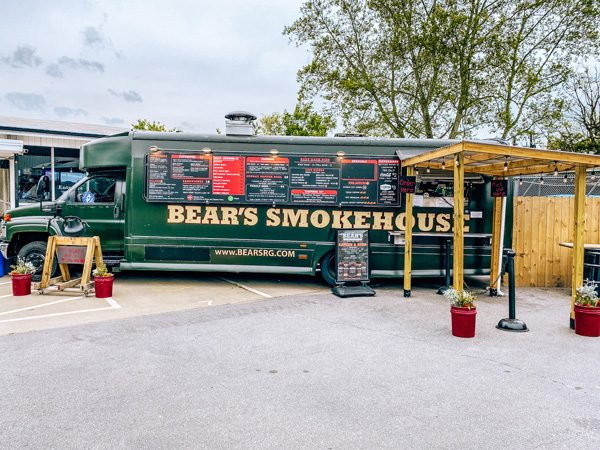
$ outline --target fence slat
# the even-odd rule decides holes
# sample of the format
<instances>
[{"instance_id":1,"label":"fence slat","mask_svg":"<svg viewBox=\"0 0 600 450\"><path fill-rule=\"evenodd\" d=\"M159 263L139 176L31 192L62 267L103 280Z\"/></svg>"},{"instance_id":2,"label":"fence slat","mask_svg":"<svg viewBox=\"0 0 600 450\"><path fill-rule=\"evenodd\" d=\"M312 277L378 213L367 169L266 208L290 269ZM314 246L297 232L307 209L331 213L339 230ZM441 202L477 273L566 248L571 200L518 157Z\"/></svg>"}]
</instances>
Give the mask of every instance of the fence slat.
<instances>
[{"instance_id":1,"label":"fence slat","mask_svg":"<svg viewBox=\"0 0 600 450\"><path fill-rule=\"evenodd\" d=\"M546 218L546 260L543 286L548 287L553 286L554 281L553 274L555 267L554 261L555 255L559 250L554 238L554 234L555 216L554 218L556 199L553 197L548 197L546 204Z\"/></svg>"},{"instance_id":2,"label":"fence slat","mask_svg":"<svg viewBox=\"0 0 600 450\"><path fill-rule=\"evenodd\" d=\"M529 286L536 286L538 281L537 276L539 268L539 256L540 240L538 222L540 211L540 197L531 197L531 207L530 211L531 217L531 223L530 230L531 228L530 246L530 259Z\"/></svg>"},{"instance_id":3,"label":"fence slat","mask_svg":"<svg viewBox=\"0 0 600 450\"><path fill-rule=\"evenodd\" d=\"M572 284L573 250L557 244L561 242L572 242L574 226L574 197L515 197L514 201L513 238L513 246L517 255L515 259L515 282L517 286L566 287ZM587 197L586 202L586 224L585 243L600 244L600 197Z\"/></svg>"}]
</instances>

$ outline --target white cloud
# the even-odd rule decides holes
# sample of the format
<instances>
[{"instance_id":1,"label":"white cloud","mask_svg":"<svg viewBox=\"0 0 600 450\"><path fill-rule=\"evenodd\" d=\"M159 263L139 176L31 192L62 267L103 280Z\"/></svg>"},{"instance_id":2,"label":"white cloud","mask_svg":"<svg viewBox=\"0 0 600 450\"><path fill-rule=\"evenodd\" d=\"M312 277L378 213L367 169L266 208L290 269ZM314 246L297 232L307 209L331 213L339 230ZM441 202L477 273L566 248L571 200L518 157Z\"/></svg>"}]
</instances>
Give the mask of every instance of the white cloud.
<instances>
[{"instance_id":1,"label":"white cloud","mask_svg":"<svg viewBox=\"0 0 600 450\"><path fill-rule=\"evenodd\" d=\"M36 48L28 45L19 46L10 54L4 57L2 57L2 61L14 68L23 68L27 67L31 68L36 67L42 64L42 60L36 53Z\"/></svg>"},{"instance_id":2,"label":"white cloud","mask_svg":"<svg viewBox=\"0 0 600 450\"><path fill-rule=\"evenodd\" d=\"M205 0L175 0L169 3L157 0L119 2L115 0L72 2L65 0L23 0L3 5L3 25L0 29L0 40L5 48L27 47L35 50L29 65L22 65L21 70L4 70L0 91L5 115L28 115L32 118L61 119L61 114L83 118L88 122L127 125L141 119L156 121L188 131L208 131L224 128L224 114L232 110L245 109L257 114L294 109L297 95L296 72L308 62L306 50L288 44L288 38L282 35L283 28L297 19L302 0L269 0L216 2ZM37 95L46 103L6 98L7 85L10 91ZM36 61L47 62L42 71ZM20 20L27 11L27 21ZM75 111L86 111L86 116Z\"/></svg>"},{"instance_id":3,"label":"white cloud","mask_svg":"<svg viewBox=\"0 0 600 450\"><path fill-rule=\"evenodd\" d=\"M127 102L133 103L140 102L140 103L143 101L141 95L137 92L131 90L126 92L117 92L112 89L107 90L114 96L115 96L124 100Z\"/></svg>"},{"instance_id":4,"label":"white cloud","mask_svg":"<svg viewBox=\"0 0 600 450\"><path fill-rule=\"evenodd\" d=\"M66 107L55 107L54 109L54 113L58 116L62 118L64 118L70 116L83 116L83 117L87 116L87 112L80 108L74 109Z\"/></svg>"},{"instance_id":5,"label":"white cloud","mask_svg":"<svg viewBox=\"0 0 600 450\"><path fill-rule=\"evenodd\" d=\"M12 92L5 94L4 98L15 108L20 110L31 111L43 111L46 104L46 101L44 97L40 95L32 93Z\"/></svg>"}]
</instances>

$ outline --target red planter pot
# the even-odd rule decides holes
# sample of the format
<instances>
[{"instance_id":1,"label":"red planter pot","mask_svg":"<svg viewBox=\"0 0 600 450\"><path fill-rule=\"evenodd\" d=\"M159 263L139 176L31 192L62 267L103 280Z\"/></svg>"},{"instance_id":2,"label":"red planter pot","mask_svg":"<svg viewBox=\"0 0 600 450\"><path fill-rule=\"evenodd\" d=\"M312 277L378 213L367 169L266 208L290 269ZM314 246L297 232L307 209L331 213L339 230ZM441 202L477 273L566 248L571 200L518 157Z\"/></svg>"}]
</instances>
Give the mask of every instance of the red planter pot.
<instances>
[{"instance_id":1,"label":"red planter pot","mask_svg":"<svg viewBox=\"0 0 600 450\"><path fill-rule=\"evenodd\" d=\"M13 294L15 296L22 296L31 294L31 290L32 274L11 274Z\"/></svg>"},{"instance_id":2,"label":"red planter pot","mask_svg":"<svg viewBox=\"0 0 600 450\"><path fill-rule=\"evenodd\" d=\"M576 305L574 306L575 316L575 332L579 335L593 337L600 337L600 307L589 307Z\"/></svg>"},{"instance_id":3,"label":"red planter pot","mask_svg":"<svg viewBox=\"0 0 600 450\"><path fill-rule=\"evenodd\" d=\"M458 337L467 338L471 338L475 336L476 314L476 308L469 309L465 307L459 307L451 306L452 328L452 335Z\"/></svg>"},{"instance_id":4,"label":"red planter pot","mask_svg":"<svg viewBox=\"0 0 600 450\"><path fill-rule=\"evenodd\" d=\"M113 279L114 279L113 275L105 277L94 277L95 287L95 296L98 298L105 298L112 297L113 283Z\"/></svg>"}]
</instances>

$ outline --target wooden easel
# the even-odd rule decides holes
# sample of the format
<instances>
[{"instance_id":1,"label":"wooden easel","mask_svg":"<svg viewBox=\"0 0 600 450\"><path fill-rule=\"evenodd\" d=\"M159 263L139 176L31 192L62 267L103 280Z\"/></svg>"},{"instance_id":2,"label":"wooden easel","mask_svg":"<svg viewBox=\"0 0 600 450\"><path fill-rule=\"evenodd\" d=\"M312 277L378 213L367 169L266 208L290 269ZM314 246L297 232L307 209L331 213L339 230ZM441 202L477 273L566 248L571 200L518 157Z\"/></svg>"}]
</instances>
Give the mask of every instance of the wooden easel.
<instances>
[{"instance_id":1,"label":"wooden easel","mask_svg":"<svg viewBox=\"0 0 600 450\"><path fill-rule=\"evenodd\" d=\"M100 240L98 236L90 237L75 237L51 236L48 240L47 248L42 277L41 282L33 284L33 288L43 294L45 289L51 286L56 286L59 291L69 288L79 288L87 296L88 292L94 288L94 282L90 281L92 264L95 257L96 265L103 264ZM79 278L71 280L70 274L67 263L58 263L61 271L61 276L50 279L54 258L59 246L71 246L86 247L82 276Z\"/></svg>"}]
</instances>

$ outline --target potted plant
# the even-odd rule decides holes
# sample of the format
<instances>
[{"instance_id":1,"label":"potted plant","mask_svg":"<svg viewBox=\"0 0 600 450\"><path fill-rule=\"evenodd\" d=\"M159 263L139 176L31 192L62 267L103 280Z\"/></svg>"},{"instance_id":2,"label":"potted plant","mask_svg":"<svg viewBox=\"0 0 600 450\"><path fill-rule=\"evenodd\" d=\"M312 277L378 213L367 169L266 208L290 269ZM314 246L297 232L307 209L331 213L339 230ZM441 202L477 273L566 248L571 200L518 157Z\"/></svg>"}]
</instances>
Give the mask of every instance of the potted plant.
<instances>
[{"instance_id":1,"label":"potted plant","mask_svg":"<svg viewBox=\"0 0 600 450\"><path fill-rule=\"evenodd\" d=\"M15 296L20 296L29 295L31 292L31 288L32 274L36 272L36 269L31 262L25 262L22 258L17 258L17 265L11 265L11 275L13 294Z\"/></svg>"},{"instance_id":2,"label":"potted plant","mask_svg":"<svg viewBox=\"0 0 600 450\"><path fill-rule=\"evenodd\" d=\"M596 337L600 337L600 311L599 298L596 289L596 283L591 281L587 280L584 285L577 288L574 307L575 317L575 333L584 336Z\"/></svg>"},{"instance_id":3,"label":"potted plant","mask_svg":"<svg viewBox=\"0 0 600 450\"><path fill-rule=\"evenodd\" d=\"M461 290L457 290L451 287L445 291L443 295L450 300L451 304L452 330L452 335L457 337L470 338L474 337L475 333L476 315L476 305L473 303L476 297L472 292Z\"/></svg>"},{"instance_id":4,"label":"potted plant","mask_svg":"<svg viewBox=\"0 0 600 450\"><path fill-rule=\"evenodd\" d=\"M92 273L94 277L95 287L95 296L98 298L105 298L112 297L113 279L113 274L109 272L105 264L98 264Z\"/></svg>"}]
</instances>

